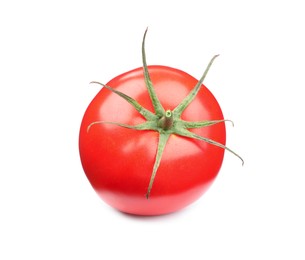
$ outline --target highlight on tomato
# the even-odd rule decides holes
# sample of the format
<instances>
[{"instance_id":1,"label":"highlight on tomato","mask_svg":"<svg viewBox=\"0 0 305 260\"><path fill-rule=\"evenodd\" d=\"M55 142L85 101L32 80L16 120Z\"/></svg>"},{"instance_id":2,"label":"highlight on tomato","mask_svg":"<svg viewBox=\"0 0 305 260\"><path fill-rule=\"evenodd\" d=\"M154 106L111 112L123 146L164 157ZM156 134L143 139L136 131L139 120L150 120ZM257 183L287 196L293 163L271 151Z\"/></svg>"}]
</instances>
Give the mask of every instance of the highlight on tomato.
<instances>
[{"instance_id":1,"label":"highlight on tomato","mask_svg":"<svg viewBox=\"0 0 305 260\"><path fill-rule=\"evenodd\" d=\"M243 163L243 159L231 149L225 146L226 140L225 121L232 122L224 119L219 103L203 82L212 64L218 55L213 56L199 81L184 71L165 66L147 66L145 48L146 30L143 37L142 46L142 58L143 66L124 73L112 79L106 84L93 81L92 83L102 85L101 89L91 102L85 112L81 124L79 136L79 149L81 162L85 173L93 188L102 199L111 206L122 212L139 215L159 215L175 212L194 202L206 192L217 176L222 164L225 150L238 157Z\"/></svg>"}]
</instances>

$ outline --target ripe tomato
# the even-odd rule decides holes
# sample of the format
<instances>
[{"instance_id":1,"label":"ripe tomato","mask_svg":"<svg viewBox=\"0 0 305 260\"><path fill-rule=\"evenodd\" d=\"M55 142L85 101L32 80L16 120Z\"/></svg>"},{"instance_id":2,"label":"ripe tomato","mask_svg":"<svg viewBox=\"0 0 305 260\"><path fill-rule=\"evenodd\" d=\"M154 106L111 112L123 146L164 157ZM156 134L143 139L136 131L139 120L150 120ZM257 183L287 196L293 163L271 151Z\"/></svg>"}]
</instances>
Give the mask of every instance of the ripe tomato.
<instances>
[{"instance_id":1,"label":"ripe tomato","mask_svg":"<svg viewBox=\"0 0 305 260\"><path fill-rule=\"evenodd\" d=\"M199 81L200 90L177 118L166 127L160 123L161 116L165 113L174 114L177 108L199 82L195 78L180 70L164 66L146 66L144 47L144 36L142 49L143 53L144 75L142 67L130 71L116 77L107 83L94 98L86 110L81 124L79 140L79 148L82 165L88 179L95 190L104 201L116 209L128 213L142 215L159 215L176 211L188 205L198 199L209 187L216 177L221 167L224 155L224 147L226 139L225 125L221 108L212 93ZM158 96L158 101L152 101L147 86L151 82L153 86L153 92ZM152 118L152 122L148 128L145 124L147 118ZM160 116L157 111L161 103L164 109ZM141 108L147 109L148 116L143 116ZM183 122L207 123L201 126ZM137 110L135 103L131 104L135 99L139 105ZM201 140L197 136L201 136L208 139ZM138 125L142 126L137 129L131 128ZM154 122L157 117L158 123Z\"/></svg>"}]
</instances>

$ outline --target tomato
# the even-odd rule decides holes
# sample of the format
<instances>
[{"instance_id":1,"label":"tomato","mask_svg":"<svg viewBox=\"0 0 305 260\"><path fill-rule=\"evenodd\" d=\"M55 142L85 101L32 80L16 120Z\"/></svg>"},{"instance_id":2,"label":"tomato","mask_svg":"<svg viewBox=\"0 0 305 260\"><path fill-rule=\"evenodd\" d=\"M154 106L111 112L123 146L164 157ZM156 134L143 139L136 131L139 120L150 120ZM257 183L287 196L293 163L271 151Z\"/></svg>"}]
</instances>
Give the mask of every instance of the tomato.
<instances>
[{"instance_id":1,"label":"tomato","mask_svg":"<svg viewBox=\"0 0 305 260\"><path fill-rule=\"evenodd\" d=\"M80 157L84 171L93 188L104 201L113 207L123 212L140 215L157 215L170 213L182 209L196 200L208 189L215 179L222 165L225 149L237 154L225 147L226 135L225 125L222 111L215 97L202 83L183 71L174 68L163 66L147 66L144 49L145 35L142 44L144 73L142 67L124 73L109 81L99 92L90 103L83 117L80 129L79 142ZM184 106L179 116L175 117L178 106L188 99L188 104ZM197 84L199 90L192 99L188 96Z\"/></svg>"}]
</instances>

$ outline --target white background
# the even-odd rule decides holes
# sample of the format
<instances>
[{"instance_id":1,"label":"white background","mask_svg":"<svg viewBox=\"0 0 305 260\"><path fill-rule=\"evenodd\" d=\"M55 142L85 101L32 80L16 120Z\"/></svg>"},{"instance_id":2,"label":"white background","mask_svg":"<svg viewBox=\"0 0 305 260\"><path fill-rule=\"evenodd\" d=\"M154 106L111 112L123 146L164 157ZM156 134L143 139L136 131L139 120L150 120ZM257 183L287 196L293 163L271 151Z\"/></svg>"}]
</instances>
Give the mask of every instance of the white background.
<instances>
[{"instance_id":1,"label":"white background","mask_svg":"<svg viewBox=\"0 0 305 260\"><path fill-rule=\"evenodd\" d=\"M304 27L305 21L303 1L223 1L219 0L207 1L133 1L114 0L108 1L4 1L0 3L0 185L0 259L6 259L241 259L305 259L305 225L304 200L305 196L304 137L304 84L305 52ZM205 82L221 104L225 117L235 121L235 127L227 126L227 145L242 155L245 161L243 168L237 158L227 152L219 176L209 191L193 205L177 213L162 217L146 218L126 216L114 210L99 199L89 184L81 167L78 151L78 131L83 114L90 101L99 90L99 86L87 84L94 79L105 83L117 75L141 65L141 40L147 25L149 29L146 45L148 64L160 64L179 68L199 79L212 55L219 53L220 57L215 62Z\"/></svg>"}]
</instances>

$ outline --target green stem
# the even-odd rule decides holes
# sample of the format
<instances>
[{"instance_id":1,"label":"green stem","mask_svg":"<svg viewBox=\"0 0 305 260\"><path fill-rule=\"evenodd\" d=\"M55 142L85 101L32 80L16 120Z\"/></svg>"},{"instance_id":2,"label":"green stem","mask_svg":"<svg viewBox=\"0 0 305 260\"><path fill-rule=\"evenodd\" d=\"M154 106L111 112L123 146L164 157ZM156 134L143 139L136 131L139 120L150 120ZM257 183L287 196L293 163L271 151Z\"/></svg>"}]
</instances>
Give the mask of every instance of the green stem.
<instances>
[{"instance_id":1,"label":"green stem","mask_svg":"<svg viewBox=\"0 0 305 260\"><path fill-rule=\"evenodd\" d=\"M172 128L174 120L173 119L173 114L171 110L167 110L165 113L165 115L161 117L161 118L158 123L158 126L164 130L168 130Z\"/></svg>"}]
</instances>

